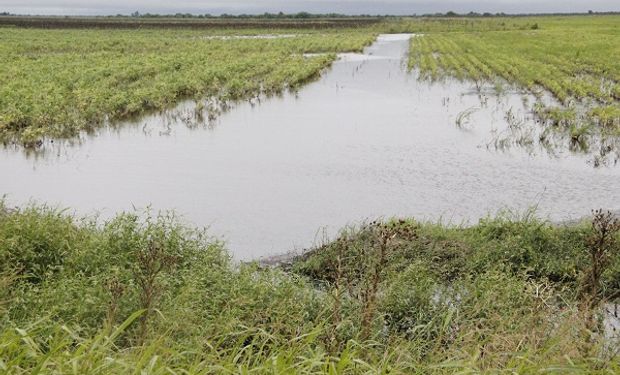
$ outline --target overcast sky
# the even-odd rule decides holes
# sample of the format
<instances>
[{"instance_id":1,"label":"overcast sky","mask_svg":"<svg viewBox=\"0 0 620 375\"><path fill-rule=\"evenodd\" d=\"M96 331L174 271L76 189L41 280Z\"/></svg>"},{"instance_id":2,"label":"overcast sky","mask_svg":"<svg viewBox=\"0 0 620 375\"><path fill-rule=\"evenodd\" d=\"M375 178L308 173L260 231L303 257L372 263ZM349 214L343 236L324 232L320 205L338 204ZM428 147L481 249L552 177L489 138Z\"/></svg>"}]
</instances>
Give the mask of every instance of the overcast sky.
<instances>
[{"instance_id":1,"label":"overcast sky","mask_svg":"<svg viewBox=\"0 0 620 375\"><path fill-rule=\"evenodd\" d=\"M135 11L155 13L209 13L213 14L232 13L294 12L305 11L317 13L333 12L351 14L417 14L452 11L461 12L475 11L480 12L533 13L560 12L620 11L620 0L450 0L306 0L135 0L0 0L0 12L5 11L21 14L91 15L126 14Z\"/></svg>"}]
</instances>

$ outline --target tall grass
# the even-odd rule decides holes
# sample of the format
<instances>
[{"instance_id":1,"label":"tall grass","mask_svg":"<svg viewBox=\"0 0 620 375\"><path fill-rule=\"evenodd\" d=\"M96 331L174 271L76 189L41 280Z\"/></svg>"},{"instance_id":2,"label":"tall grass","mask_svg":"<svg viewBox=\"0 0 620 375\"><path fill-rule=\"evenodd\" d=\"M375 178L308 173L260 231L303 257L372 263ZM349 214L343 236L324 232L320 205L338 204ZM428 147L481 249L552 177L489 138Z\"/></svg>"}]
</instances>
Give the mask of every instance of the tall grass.
<instances>
[{"instance_id":1,"label":"tall grass","mask_svg":"<svg viewBox=\"0 0 620 375\"><path fill-rule=\"evenodd\" d=\"M503 373L568 372L609 373L620 370L615 341L603 328L601 304L615 300L620 289L620 261L617 230L600 241L600 225L557 226L531 218L489 218L470 228L449 227L406 220L378 222L344 230L341 237L302 256L288 269L232 263L223 245L202 230L186 227L171 213L127 213L101 224L41 205L9 210L2 206L0 217L0 256L3 260L0 281L0 372L15 373L142 373L165 374L276 373ZM586 281L592 279L590 255L604 248L605 260L599 264L595 304Z\"/></svg>"}]
</instances>

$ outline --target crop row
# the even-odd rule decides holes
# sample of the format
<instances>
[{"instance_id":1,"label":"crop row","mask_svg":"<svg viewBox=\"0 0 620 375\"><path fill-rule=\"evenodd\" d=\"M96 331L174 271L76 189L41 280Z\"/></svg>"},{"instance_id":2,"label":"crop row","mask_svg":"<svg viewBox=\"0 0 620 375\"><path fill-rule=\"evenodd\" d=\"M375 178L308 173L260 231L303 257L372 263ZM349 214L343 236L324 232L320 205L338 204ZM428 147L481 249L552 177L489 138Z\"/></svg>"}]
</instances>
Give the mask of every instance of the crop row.
<instances>
[{"instance_id":1,"label":"crop row","mask_svg":"<svg viewBox=\"0 0 620 375\"><path fill-rule=\"evenodd\" d=\"M603 65L599 62L593 63L587 59L569 60L553 54L538 56L536 52L549 49L534 46L526 53L512 52L516 50L503 49L501 43L488 40L487 34L443 34L416 38L412 44L412 66L419 67L423 76L435 79L448 76L464 79L480 80L498 78L518 84L525 88L530 89L540 86L550 91L558 99L563 102L573 99L583 99L590 98L602 103L610 104L616 101L620 86L616 80L618 73L613 70L613 64Z\"/></svg>"}]
</instances>

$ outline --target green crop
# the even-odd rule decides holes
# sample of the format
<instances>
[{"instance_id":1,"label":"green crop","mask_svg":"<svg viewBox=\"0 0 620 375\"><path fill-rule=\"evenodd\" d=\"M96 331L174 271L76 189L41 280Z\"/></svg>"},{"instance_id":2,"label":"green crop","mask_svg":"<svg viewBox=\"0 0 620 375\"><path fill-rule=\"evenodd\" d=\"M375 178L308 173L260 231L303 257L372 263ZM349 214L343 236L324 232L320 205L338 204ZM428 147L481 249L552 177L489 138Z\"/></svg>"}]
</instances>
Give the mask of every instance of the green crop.
<instances>
[{"instance_id":1,"label":"green crop","mask_svg":"<svg viewBox=\"0 0 620 375\"><path fill-rule=\"evenodd\" d=\"M26 144L35 143L45 136L60 137L72 137L84 130L151 110L165 109L184 98L201 98L214 96L223 99L236 99L264 93L278 92L288 87L296 87L314 77L334 60L334 52L359 51L374 39L373 32L305 33L293 38L263 39L226 39L208 38L213 34L232 34L226 30L205 32L188 30L48 30L1 28L0 36L0 136L6 140L16 139ZM326 53L306 58L303 53ZM257 34L256 30L244 30L242 34Z\"/></svg>"}]
</instances>

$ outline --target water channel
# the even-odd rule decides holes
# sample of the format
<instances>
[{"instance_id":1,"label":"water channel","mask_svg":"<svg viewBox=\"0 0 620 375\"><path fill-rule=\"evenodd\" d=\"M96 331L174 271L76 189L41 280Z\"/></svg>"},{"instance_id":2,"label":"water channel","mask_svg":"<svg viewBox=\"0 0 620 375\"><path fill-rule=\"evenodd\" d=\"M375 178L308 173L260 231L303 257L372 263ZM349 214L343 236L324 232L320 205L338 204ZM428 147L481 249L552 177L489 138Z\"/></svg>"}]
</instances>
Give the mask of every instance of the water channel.
<instances>
[{"instance_id":1,"label":"water channel","mask_svg":"<svg viewBox=\"0 0 620 375\"><path fill-rule=\"evenodd\" d=\"M191 225L209 226L211 233L226 240L233 256L242 261L306 248L345 225L371 219L398 216L456 224L476 222L480 218L508 208L519 213L535 206L538 215L553 220L567 220L587 215L594 208L620 209L620 167L593 168L584 157L564 151L554 156L517 149L499 151L487 145L508 126L507 112L527 118L527 97L517 92L483 95L468 82L424 83L405 67L410 35L383 35L362 54L343 54L320 79L295 92L254 102L239 102L208 126L188 127L182 117L156 114L87 136L76 147L57 142L36 158L10 146L0 151L0 194L5 194L8 204L21 205L32 200L73 209L80 215L99 213L104 218L132 208L174 209ZM183 103L176 113L192 113L193 103Z\"/></svg>"}]
</instances>

